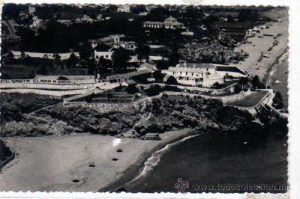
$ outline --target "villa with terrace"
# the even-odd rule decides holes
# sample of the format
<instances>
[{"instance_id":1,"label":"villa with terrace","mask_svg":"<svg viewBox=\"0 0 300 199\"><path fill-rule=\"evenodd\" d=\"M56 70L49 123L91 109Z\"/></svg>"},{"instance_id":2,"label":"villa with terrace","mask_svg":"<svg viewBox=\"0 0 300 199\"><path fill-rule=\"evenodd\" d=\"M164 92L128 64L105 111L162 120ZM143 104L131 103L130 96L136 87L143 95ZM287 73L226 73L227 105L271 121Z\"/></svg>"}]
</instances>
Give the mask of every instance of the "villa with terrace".
<instances>
[{"instance_id":1,"label":"villa with terrace","mask_svg":"<svg viewBox=\"0 0 300 199\"><path fill-rule=\"evenodd\" d=\"M166 79L171 76L175 77L178 83L183 85L190 86L210 87L217 83L222 84L225 82L225 78L229 76L235 78L246 77L247 73L236 67L224 65L220 65L207 63L191 63L181 62L174 67L170 67L166 70L163 70L162 73L166 75Z\"/></svg>"}]
</instances>

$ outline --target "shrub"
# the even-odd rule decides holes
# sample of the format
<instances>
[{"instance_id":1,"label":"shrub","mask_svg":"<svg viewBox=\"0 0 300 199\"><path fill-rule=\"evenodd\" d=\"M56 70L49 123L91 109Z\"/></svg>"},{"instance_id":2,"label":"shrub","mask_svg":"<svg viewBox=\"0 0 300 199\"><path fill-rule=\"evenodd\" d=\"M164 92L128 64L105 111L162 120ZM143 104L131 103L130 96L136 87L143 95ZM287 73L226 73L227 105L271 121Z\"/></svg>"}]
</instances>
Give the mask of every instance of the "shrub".
<instances>
[{"instance_id":1,"label":"shrub","mask_svg":"<svg viewBox=\"0 0 300 199\"><path fill-rule=\"evenodd\" d=\"M152 85L154 86L150 86L147 90L146 88L145 93L149 96L154 96L160 94L160 93L162 90L161 86L157 85Z\"/></svg>"},{"instance_id":2,"label":"shrub","mask_svg":"<svg viewBox=\"0 0 300 199\"><path fill-rule=\"evenodd\" d=\"M171 76L167 79L166 83L168 84L177 85L178 83L175 77Z\"/></svg>"},{"instance_id":3,"label":"shrub","mask_svg":"<svg viewBox=\"0 0 300 199\"><path fill-rule=\"evenodd\" d=\"M277 109L282 109L283 107L283 101L282 96L278 91L277 93L276 91L275 96L273 100L272 106Z\"/></svg>"}]
</instances>

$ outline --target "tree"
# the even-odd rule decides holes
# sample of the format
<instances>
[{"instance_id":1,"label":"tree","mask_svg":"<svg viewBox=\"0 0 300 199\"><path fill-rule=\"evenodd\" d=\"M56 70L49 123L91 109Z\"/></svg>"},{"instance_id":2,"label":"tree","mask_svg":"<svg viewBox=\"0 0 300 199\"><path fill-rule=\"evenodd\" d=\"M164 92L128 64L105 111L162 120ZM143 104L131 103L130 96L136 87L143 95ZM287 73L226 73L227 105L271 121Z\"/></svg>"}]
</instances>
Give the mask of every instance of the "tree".
<instances>
[{"instance_id":1,"label":"tree","mask_svg":"<svg viewBox=\"0 0 300 199\"><path fill-rule=\"evenodd\" d=\"M88 74L91 75L95 75L95 68L96 68L94 60L89 60L87 64L88 64Z\"/></svg>"},{"instance_id":2,"label":"tree","mask_svg":"<svg viewBox=\"0 0 300 199\"><path fill-rule=\"evenodd\" d=\"M147 90L146 88L145 93L149 96L154 96L160 94L160 93L162 90L161 86L157 85L152 85L154 86L150 86Z\"/></svg>"},{"instance_id":3,"label":"tree","mask_svg":"<svg viewBox=\"0 0 300 199\"><path fill-rule=\"evenodd\" d=\"M222 87L220 83L218 82L216 82L211 86L215 89L220 89Z\"/></svg>"},{"instance_id":4,"label":"tree","mask_svg":"<svg viewBox=\"0 0 300 199\"><path fill-rule=\"evenodd\" d=\"M38 74L44 75L48 75L48 71L46 67L45 66L41 66L37 71Z\"/></svg>"},{"instance_id":5,"label":"tree","mask_svg":"<svg viewBox=\"0 0 300 199\"><path fill-rule=\"evenodd\" d=\"M11 52L10 51L7 55L7 58L10 59L14 59L14 54Z\"/></svg>"},{"instance_id":6,"label":"tree","mask_svg":"<svg viewBox=\"0 0 300 199\"><path fill-rule=\"evenodd\" d=\"M177 85L178 83L175 77L171 76L167 79L166 83L168 84Z\"/></svg>"},{"instance_id":7,"label":"tree","mask_svg":"<svg viewBox=\"0 0 300 199\"><path fill-rule=\"evenodd\" d=\"M148 63L149 57L150 51L151 51L149 46L147 45L139 44L136 50L137 56L138 54L138 59L140 62L141 63L144 58Z\"/></svg>"},{"instance_id":8,"label":"tree","mask_svg":"<svg viewBox=\"0 0 300 199\"><path fill-rule=\"evenodd\" d=\"M129 61L130 57L130 52L127 50L121 48L119 49L115 49L112 55L112 62L114 67L120 69L125 69L127 66L127 62Z\"/></svg>"},{"instance_id":9,"label":"tree","mask_svg":"<svg viewBox=\"0 0 300 199\"><path fill-rule=\"evenodd\" d=\"M21 51L21 59L22 59L26 58L26 56L24 52L25 51Z\"/></svg>"},{"instance_id":10,"label":"tree","mask_svg":"<svg viewBox=\"0 0 300 199\"><path fill-rule=\"evenodd\" d=\"M129 87L126 88L126 91L130 94L134 94L138 92L139 91L135 84L131 84L127 86Z\"/></svg>"},{"instance_id":11,"label":"tree","mask_svg":"<svg viewBox=\"0 0 300 199\"><path fill-rule=\"evenodd\" d=\"M144 84L148 83L147 79L152 76L150 75L152 74L147 73L149 74L143 74L132 77L133 80L138 83Z\"/></svg>"},{"instance_id":12,"label":"tree","mask_svg":"<svg viewBox=\"0 0 300 199\"><path fill-rule=\"evenodd\" d=\"M244 90L248 88L248 85L250 81L248 77L241 77L238 82L238 84L242 90Z\"/></svg>"},{"instance_id":13,"label":"tree","mask_svg":"<svg viewBox=\"0 0 300 199\"><path fill-rule=\"evenodd\" d=\"M231 15L227 15L227 21L229 22L233 22L233 17Z\"/></svg>"},{"instance_id":14,"label":"tree","mask_svg":"<svg viewBox=\"0 0 300 199\"><path fill-rule=\"evenodd\" d=\"M243 9L239 12L238 17L238 21L242 22L249 21L256 21L260 18L259 17L257 10L247 9Z\"/></svg>"},{"instance_id":15,"label":"tree","mask_svg":"<svg viewBox=\"0 0 300 199\"><path fill-rule=\"evenodd\" d=\"M156 81L159 82L163 82L163 80L165 76L166 75L162 74L160 70L158 70L154 72L153 75L153 79L154 77Z\"/></svg>"},{"instance_id":16,"label":"tree","mask_svg":"<svg viewBox=\"0 0 300 199\"><path fill-rule=\"evenodd\" d=\"M73 53L72 52L68 60L67 61L67 67L70 68L75 66L79 60L77 56Z\"/></svg>"},{"instance_id":17,"label":"tree","mask_svg":"<svg viewBox=\"0 0 300 199\"><path fill-rule=\"evenodd\" d=\"M97 65L97 73L99 73L101 75L105 74L106 72L107 74L107 70L109 66L110 68L112 64L111 60L106 59L102 57L100 57Z\"/></svg>"},{"instance_id":18,"label":"tree","mask_svg":"<svg viewBox=\"0 0 300 199\"><path fill-rule=\"evenodd\" d=\"M278 92L276 92L274 98L273 97L273 102L272 106L277 109L282 109L283 107L283 102L282 95Z\"/></svg>"},{"instance_id":19,"label":"tree","mask_svg":"<svg viewBox=\"0 0 300 199\"><path fill-rule=\"evenodd\" d=\"M61 58L59 54L54 54L54 64L58 64L57 65L61 64Z\"/></svg>"},{"instance_id":20,"label":"tree","mask_svg":"<svg viewBox=\"0 0 300 199\"><path fill-rule=\"evenodd\" d=\"M172 67L173 66L177 64L179 62L180 56L178 52L178 48L179 50L177 42L173 42L173 44L171 48L172 52L170 56L169 63Z\"/></svg>"},{"instance_id":21,"label":"tree","mask_svg":"<svg viewBox=\"0 0 300 199\"><path fill-rule=\"evenodd\" d=\"M254 89L265 89L266 87L260 80L258 76L257 75L253 77L252 82L251 82Z\"/></svg>"}]
</instances>

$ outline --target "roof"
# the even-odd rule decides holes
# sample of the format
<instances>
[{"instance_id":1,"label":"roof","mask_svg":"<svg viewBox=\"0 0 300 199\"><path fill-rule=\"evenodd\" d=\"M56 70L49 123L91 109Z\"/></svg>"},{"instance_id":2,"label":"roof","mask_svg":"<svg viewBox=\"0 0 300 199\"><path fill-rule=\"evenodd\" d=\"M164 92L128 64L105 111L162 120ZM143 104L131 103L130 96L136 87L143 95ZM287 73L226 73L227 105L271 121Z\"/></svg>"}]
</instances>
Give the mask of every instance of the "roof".
<instances>
[{"instance_id":1,"label":"roof","mask_svg":"<svg viewBox=\"0 0 300 199\"><path fill-rule=\"evenodd\" d=\"M103 42L111 40L115 38L119 38L124 37L126 36L123 34L112 34L114 35L109 35L105 37L103 37L97 40L103 41Z\"/></svg>"},{"instance_id":2,"label":"roof","mask_svg":"<svg viewBox=\"0 0 300 199\"><path fill-rule=\"evenodd\" d=\"M64 77L70 80L82 80L95 79L95 76L87 75L36 75L34 79L58 79L60 77Z\"/></svg>"},{"instance_id":3,"label":"roof","mask_svg":"<svg viewBox=\"0 0 300 199\"><path fill-rule=\"evenodd\" d=\"M127 73L122 74L118 74L107 76L107 79L112 80L126 79L136 76L150 73L150 71L146 70L141 70L139 71L135 71Z\"/></svg>"},{"instance_id":4,"label":"roof","mask_svg":"<svg viewBox=\"0 0 300 199\"><path fill-rule=\"evenodd\" d=\"M140 65L138 69L139 70L146 70L153 71L157 69L156 66L148 63L144 63Z\"/></svg>"},{"instance_id":5,"label":"roof","mask_svg":"<svg viewBox=\"0 0 300 199\"><path fill-rule=\"evenodd\" d=\"M205 71L207 69L203 68L190 68L184 67L186 68L182 67L169 67L169 68L168 70L176 72L188 72L201 73Z\"/></svg>"},{"instance_id":6,"label":"roof","mask_svg":"<svg viewBox=\"0 0 300 199\"><path fill-rule=\"evenodd\" d=\"M177 21L177 19L171 16L167 18L166 17L165 21Z\"/></svg>"},{"instance_id":7,"label":"roof","mask_svg":"<svg viewBox=\"0 0 300 199\"><path fill-rule=\"evenodd\" d=\"M163 22L151 21L145 21L144 24L150 24L159 25L163 25Z\"/></svg>"},{"instance_id":8,"label":"roof","mask_svg":"<svg viewBox=\"0 0 300 199\"><path fill-rule=\"evenodd\" d=\"M178 25L182 25L184 24L176 21L177 22L168 22L170 21L166 22L165 21L164 25L173 25L174 26Z\"/></svg>"},{"instance_id":9,"label":"roof","mask_svg":"<svg viewBox=\"0 0 300 199\"><path fill-rule=\"evenodd\" d=\"M176 67L192 68L207 69L207 68L211 69L215 69L217 67L213 64L207 63L179 63L181 64L177 64Z\"/></svg>"},{"instance_id":10,"label":"roof","mask_svg":"<svg viewBox=\"0 0 300 199\"><path fill-rule=\"evenodd\" d=\"M217 66L217 71L234 72L241 73L239 74L247 75L246 73L241 70L237 67L233 66Z\"/></svg>"},{"instance_id":11,"label":"roof","mask_svg":"<svg viewBox=\"0 0 300 199\"><path fill-rule=\"evenodd\" d=\"M97 51L108 51L110 48L111 47L102 43L101 43L99 44L95 47L96 52Z\"/></svg>"},{"instance_id":12,"label":"roof","mask_svg":"<svg viewBox=\"0 0 300 199\"><path fill-rule=\"evenodd\" d=\"M166 46L162 45L150 45L148 46L152 49L164 48Z\"/></svg>"},{"instance_id":13,"label":"roof","mask_svg":"<svg viewBox=\"0 0 300 199\"><path fill-rule=\"evenodd\" d=\"M41 52L33 52L23 51L24 55L26 55L34 57L42 57L46 55L49 56L53 56L57 54L57 55L62 56L70 56L72 54L76 55L74 56L79 56L79 52L71 52L57 53ZM10 51L13 55L18 56L22 55L22 51L12 51L14 50Z\"/></svg>"},{"instance_id":14,"label":"roof","mask_svg":"<svg viewBox=\"0 0 300 199\"><path fill-rule=\"evenodd\" d=\"M237 28L248 29L250 26L251 25L250 22L221 22L216 25L220 28Z\"/></svg>"}]
</instances>

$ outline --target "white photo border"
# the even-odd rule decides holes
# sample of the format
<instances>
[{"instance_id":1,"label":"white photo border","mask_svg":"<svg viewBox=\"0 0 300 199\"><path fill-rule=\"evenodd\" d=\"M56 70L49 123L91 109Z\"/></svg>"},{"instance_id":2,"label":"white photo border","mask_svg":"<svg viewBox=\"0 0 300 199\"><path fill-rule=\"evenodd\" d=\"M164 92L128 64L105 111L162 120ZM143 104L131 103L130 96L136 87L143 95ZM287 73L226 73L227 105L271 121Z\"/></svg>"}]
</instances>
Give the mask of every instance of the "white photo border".
<instances>
[{"instance_id":1,"label":"white photo border","mask_svg":"<svg viewBox=\"0 0 300 199\"><path fill-rule=\"evenodd\" d=\"M288 109L289 113L289 141L288 172L290 189L288 194L290 199L296 199L300 198L300 159L298 154L300 154L300 133L297 132L300 130L300 103L296 103L300 101L300 17L300 1L296 0L253 0L249 1L243 0L164 0L162 4L195 5L203 5L242 6L287 6L289 9L289 72L288 83L289 105ZM136 194L126 193L94 193L88 192L84 193L56 192L37 192L33 193L29 192L0 192L0 198L81 198L152 198L192 198L215 199L238 199L247 198L247 194L231 194L209 193L189 194L162 193L148 194L140 193ZM36 4L49 3L72 4L161 4L161 2L154 0L103 0L99 1L95 0L0 0L1 8L4 3L18 3L23 4L27 3ZM273 194L268 197L261 197L264 198L281 198L283 194Z\"/></svg>"}]
</instances>

